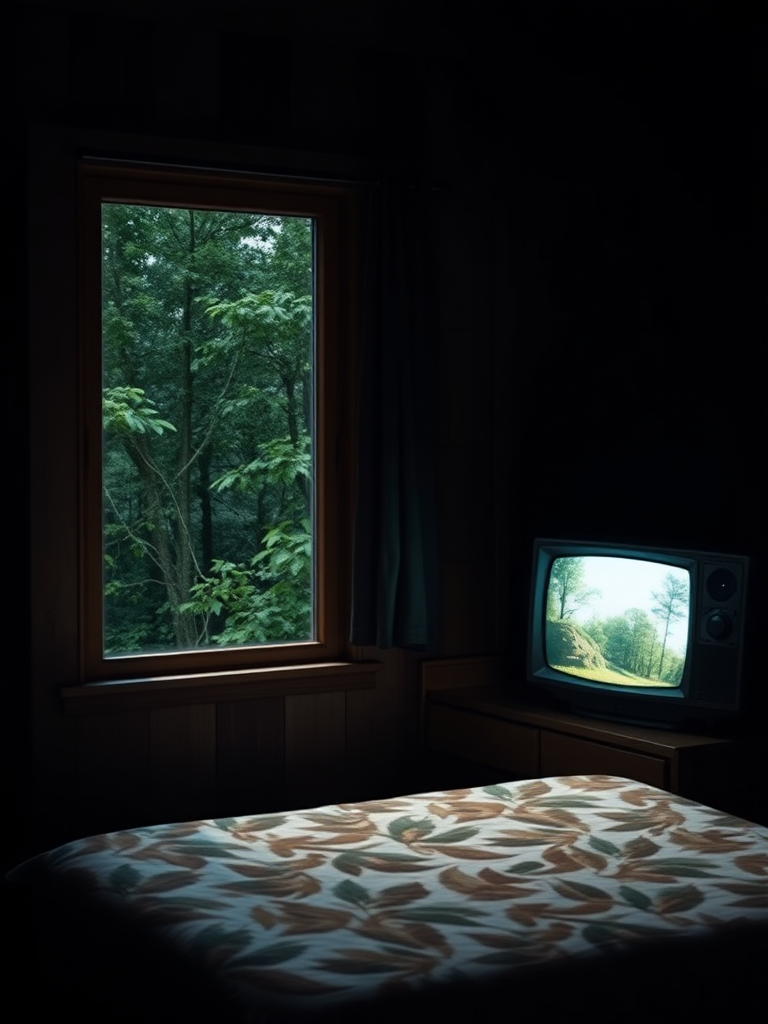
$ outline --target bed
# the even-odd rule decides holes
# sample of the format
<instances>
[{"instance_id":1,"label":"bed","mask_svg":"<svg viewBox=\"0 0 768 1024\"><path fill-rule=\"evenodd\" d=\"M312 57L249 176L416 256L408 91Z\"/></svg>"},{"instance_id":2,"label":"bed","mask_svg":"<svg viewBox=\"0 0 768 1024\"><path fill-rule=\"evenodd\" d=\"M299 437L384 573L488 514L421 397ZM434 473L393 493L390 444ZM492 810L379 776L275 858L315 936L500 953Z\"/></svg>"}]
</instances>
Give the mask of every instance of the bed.
<instances>
[{"instance_id":1,"label":"bed","mask_svg":"<svg viewBox=\"0 0 768 1024\"><path fill-rule=\"evenodd\" d=\"M697 1007L730 1014L763 988L764 943L768 935L768 829L636 781L612 776L569 776L525 781L262 815L158 825L84 838L32 858L13 870L8 878L34 910L39 962L63 990L77 983L95 1006L109 1005L113 1019L227 1020L241 1024L310 1020L414 1020L422 1013L447 1021L550 1019L559 1012L584 1021L606 1011L637 1021L693 1019Z\"/></svg>"}]
</instances>

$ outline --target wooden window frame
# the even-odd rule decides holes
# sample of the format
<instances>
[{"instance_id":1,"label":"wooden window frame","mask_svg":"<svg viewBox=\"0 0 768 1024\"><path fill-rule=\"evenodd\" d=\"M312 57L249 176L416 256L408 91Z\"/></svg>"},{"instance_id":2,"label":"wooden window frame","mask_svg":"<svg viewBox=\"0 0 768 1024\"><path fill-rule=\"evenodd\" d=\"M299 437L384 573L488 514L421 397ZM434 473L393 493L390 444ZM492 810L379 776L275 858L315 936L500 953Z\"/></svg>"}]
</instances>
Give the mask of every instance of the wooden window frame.
<instances>
[{"instance_id":1,"label":"wooden window frame","mask_svg":"<svg viewBox=\"0 0 768 1024\"><path fill-rule=\"evenodd\" d=\"M324 182L299 181L270 176L99 160L82 160L78 168L79 374L80 413L79 618L80 682L178 682L185 677L211 681L219 677L270 678L294 665L303 678L313 666L339 662L347 656L350 594L353 480L352 475L356 369L355 342L358 315L357 198L354 187ZM299 643L213 648L105 659L102 652L103 574L101 458L97 455L101 442L101 203L105 201L233 210L248 209L314 218L316 226L315 509L315 639Z\"/></svg>"}]
</instances>

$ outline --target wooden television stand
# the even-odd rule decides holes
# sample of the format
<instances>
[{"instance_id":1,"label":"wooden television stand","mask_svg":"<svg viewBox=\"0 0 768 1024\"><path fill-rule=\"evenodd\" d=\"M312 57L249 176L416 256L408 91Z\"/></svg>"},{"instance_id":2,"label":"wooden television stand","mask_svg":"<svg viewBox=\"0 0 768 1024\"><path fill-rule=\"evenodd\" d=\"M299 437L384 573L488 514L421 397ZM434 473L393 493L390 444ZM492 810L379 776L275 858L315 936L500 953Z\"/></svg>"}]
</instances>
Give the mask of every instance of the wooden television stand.
<instances>
[{"instance_id":1,"label":"wooden television stand","mask_svg":"<svg viewBox=\"0 0 768 1024\"><path fill-rule=\"evenodd\" d=\"M745 746L739 738L696 734L613 722L571 713L516 694L514 686L499 673L497 659L481 658L428 662L423 663L423 734L428 777L441 788L571 774L608 774L628 777L748 818L750 807L741 805L739 781Z\"/></svg>"}]
</instances>

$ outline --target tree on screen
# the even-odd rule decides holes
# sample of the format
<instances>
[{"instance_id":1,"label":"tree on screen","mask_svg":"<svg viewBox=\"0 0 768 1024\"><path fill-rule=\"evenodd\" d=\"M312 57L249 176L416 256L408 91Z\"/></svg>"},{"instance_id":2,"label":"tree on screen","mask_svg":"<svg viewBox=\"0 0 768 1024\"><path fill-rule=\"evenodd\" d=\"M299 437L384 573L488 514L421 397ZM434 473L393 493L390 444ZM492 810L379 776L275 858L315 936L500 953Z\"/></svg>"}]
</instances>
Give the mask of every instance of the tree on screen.
<instances>
[{"instance_id":1,"label":"tree on screen","mask_svg":"<svg viewBox=\"0 0 768 1024\"><path fill-rule=\"evenodd\" d=\"M665 654L670 631L673 624L684 616L688 608L689 600L689 589L688 582L669 572L664 578L661 591L651 593L654 600L653 613L661 621L663 632L658 672L659 678L663 677Z\"/></svg>"},{"instance_id":2,"label":"tree on screen","mask_svg":"<svg viewBox=\"0 0 768 1024\"><path fill-rule=\"evenodd\" d=\"M550 617L563 620L570 617L573 613L586 604L600 592L587 586L584 579L585 573L584 559L577 557L563 557L554 559L551 571L548 595Z\"/></svg>"}]
</instances>

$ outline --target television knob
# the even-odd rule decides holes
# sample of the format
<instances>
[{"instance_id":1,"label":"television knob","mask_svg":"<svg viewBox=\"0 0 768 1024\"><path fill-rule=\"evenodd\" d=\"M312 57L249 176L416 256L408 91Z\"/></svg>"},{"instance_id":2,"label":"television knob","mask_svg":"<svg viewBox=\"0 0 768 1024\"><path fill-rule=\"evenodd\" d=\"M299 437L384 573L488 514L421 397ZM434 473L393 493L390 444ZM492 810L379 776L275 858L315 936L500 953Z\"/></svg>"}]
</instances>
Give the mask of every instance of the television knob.
<instances>
[{"instance_id":1,"label":"television knob","mask_svg":"<svg viewBox=\"0 0 768 1024\"><path fill-rule=\"evenodd\" d=\"M722 612L718 611L713 611L707 618L705 626L706 632L711 639L720 641L724 640L730 635L733 625L731 618Z\"/></svg>"}]
</instances>

